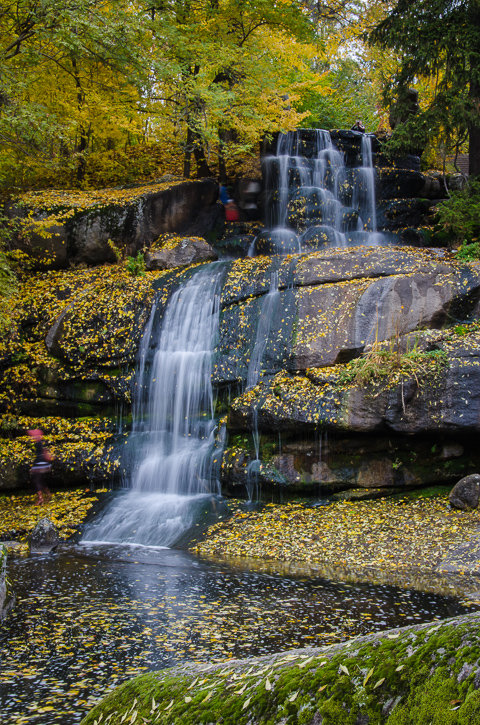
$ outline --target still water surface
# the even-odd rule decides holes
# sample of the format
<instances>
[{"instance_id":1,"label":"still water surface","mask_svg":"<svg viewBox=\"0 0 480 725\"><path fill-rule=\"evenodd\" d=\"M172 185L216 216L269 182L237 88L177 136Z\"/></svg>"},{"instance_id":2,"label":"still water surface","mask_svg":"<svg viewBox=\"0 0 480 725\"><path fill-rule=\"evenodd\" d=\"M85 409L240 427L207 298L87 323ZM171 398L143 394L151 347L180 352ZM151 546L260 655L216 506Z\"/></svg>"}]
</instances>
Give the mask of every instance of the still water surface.
<instances>
[{"instance_id":1,"label":"still water surface","mask_svg":"<svg viewBox=\"0 0 480 725\"><path fill-rule=\"evenodd\" d=\"M52 554L10 560L9 578L16 584L17 604L0 629L0 710L2 723L77 724L94 701L111 688L137 674L187 660L208 661L270 653L292 647L330 643L368 632L451 616L473 610L452 598L383 586L343 584L317 578L273 575L202 561L180 550L92 544L68 546Z\"/></svg>"}]
</instances>

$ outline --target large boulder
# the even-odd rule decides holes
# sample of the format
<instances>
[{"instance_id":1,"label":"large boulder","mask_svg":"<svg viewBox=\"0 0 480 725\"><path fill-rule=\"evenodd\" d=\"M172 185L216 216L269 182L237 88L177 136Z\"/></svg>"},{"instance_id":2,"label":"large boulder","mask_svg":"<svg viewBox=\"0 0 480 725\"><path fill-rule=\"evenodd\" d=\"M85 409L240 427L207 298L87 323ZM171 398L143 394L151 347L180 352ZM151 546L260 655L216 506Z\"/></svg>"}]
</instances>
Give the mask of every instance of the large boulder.
<instances>
[{"instance_id":1,"label":"large boulder","mask_svg":"<svg viewBox=\"0 0 480 725\"><path fill-rule=\"evenodd\" d=\"M462 478L460 481L458 481L450 493L449 500L452 507L457 509L466 510L477 508L480 500L480 474L472 474Z\"/></svg>"},{"instance_id":2,"label":"large boulder","mask_svg":"<svg viewBox=\"0 0 480 725\"><path fill-rule=\"evenodd\" d=\"M262 363L268 374L281 370L295 371L347 362L358 355L373 341L393 340L402 335L421 328L438 328L447 323L450 315L467 317L473 313L480 295L480 272L475 267L457 264L434 251L381 247L325 251L276 260L261 258L238 260L231 265L222 293L222 312L216 358L215 382L226 383L247 378L248 366L255 350L259 325L273 277L278 277L278 295L274 305L269 305L269 332L264 344Z\"/></svg>"},{"instance_id":3,"label":"large boulder","mask_svg":"<svg viewBox=\"0 0 480 725\"><path fill-rule=\"evenodd\" d=\"M344 366L310 369L304 374L277 373L274 377L266 379L233 401L229 414L229 425L234 431L252 428L254 415L259 428L266 430L301 431L327 429L342 432L370 433L388 430L404 435L468 433L474 435L480 431L480 332L473 332L468 342L462 339L445 341L442 347L421 353L406 360L408 364L398 376L390 378L382 370L382 358L372 362L378 369L371 382L354 382L342 377Z\"/></svg>"},{"instance_id":4,"label":"large boulder","mask_svg":"<svg viewBox=\"0 0 480 725\"><path fill-rule=\"evenodd\" d=\"M138 725L152 718L160 725L177 725L189 723L261 724L302 722L306 725L320 725L386 723L404 724L429 722L461 725L478 722L480 717L480 688L478 642L480 631L479 615L475 613L445 620L372 634L329 646L294 650L243 660L229 660L219 664L191 663L143 675L127 682L105 696L82 721L81 725L93 725L100 722L130 722Z\"/></svg>"},{"instance_id":5,"label":"large boulder","mask_svg":"<svg viewBox=\"0 0 480 725\"><path fill-rule=\"evenodd\" d=\"M189 181L169 178L155 183L118 189L106 189L89 192L63 191L33 192L25 195L7 209L7 216L20 221L21 229L17 242L18 247L29 254L40 268L50 267L63 268L72 263L95 265L115 261L118 250L133 255L144 247L148 247L160 234L175 232L205 236L220 225L221 207L217 204L218 186L214 180Z\"/></svg>"},{"instance_id":6,"label":"large boulder","mask_svg":"<svg viewBox=\"0 0 480 725\"><path fill-rule=\"evenodd\" d=\"M154 248L149 251L145 254L145 265L147 270L163 270L187 266L210 261L217 259L217 254L209 244L203 239L199 237L182 237L174 236L165 240L158 249Z\"/></svg>"}]
</instances>

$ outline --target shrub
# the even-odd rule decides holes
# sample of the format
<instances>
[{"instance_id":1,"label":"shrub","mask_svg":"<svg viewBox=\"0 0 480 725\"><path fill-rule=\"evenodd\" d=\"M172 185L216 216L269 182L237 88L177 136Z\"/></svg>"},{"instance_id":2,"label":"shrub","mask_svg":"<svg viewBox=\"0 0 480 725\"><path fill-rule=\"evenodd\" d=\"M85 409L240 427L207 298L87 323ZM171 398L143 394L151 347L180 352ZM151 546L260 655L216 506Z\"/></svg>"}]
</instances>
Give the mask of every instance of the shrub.
<instances>
[{"instance_id":1,"label":"shrub","mask_svg":"<svg viewBox=\"0 0 480 725\"><path fill-rule=\"evenodd\" d=\"M461 191L453 192L450 198L439 205L437 210L439 222L443 229L448 233L453 244L462 244L457 254L463 259L480 259L480 244L479 240L480 230L480 179L472 177Z\"/></svg>"},{"instance_id":2,"label":"shrub","mask_svg":"<svg viewBox=\"0 0 480 725\"><path fill-rule=\"evenodd\" d=\"M339 377L339 384L347 384L351 383L364 386L377 380L387 379L396 383L407 377L413 377L419 386L426 377L439 371L446 362L446 353L441 350L423 351L419 350L416 342L411 350L402 353L394 343L387 344L376 341L370 350L366 352L360 357L349 362L344 368Z\"/></svg>"},{"instance_id":3,"label":"shrub","mask_svg":"<svg viewBox=\"0 0 480 725\"><path fill-rule=\"evenodd\" d=\"M127 270L131 276L145 276L145 264L144 255L139 251L135 257L128 256L126 262L126 266Z\"/></svg>"}]
</instances>

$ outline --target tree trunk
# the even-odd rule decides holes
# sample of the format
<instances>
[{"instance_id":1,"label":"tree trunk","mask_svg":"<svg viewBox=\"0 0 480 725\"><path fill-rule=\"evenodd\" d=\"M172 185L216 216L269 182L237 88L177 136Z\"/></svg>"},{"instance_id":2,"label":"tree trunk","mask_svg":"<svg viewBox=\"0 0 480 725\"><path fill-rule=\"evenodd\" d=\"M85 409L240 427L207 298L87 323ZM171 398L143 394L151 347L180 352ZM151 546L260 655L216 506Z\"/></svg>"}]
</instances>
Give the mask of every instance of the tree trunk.
<instances>
[{"instance_id":1,"label":"tree trunk","mask_svg":"<svg viewBox=\"0 0 480 725\"><path fill-rule=\"evenodd\" d=\"M470 98L474 109L476 109L475 119L469 124L469 172L470 176L480 176L480 84L476 79L472 79L470 83Z\"/></svg>"},{"instance_id":2,"label":"tree trunk","mask_svg":"<svg viewBox=\"0 0 480 725\"><path fill-rule=\"evenodd\" d=\"M203 146L202 141L198 134L195 134L194 157L195 157L197 169L196 170L196 177L199 178L209 177L213 175L209 167L205 154Z\"/></svg>"},{"instance_id":3,"label":"tree trunk","mask_svg":"<svg viewBox=\"0 0 480 725\"><path fill-rule=\"evenodd\" d=\"M183 174L186 179L191 178L191 153L193 142L193 136L192 131L188 125L187 130L187 136L184 154Z\"/></svg>"},{"instance_id":4,"label":"tree trunk","mask_svg":"<svg viewBox=\"0 0 480 725\"><path fill-rule=\"evenodd\" d=\"M479 53L478 42L471 49L469 60L470 71L469 98L473 114L468 127L469 135L469 172L470 176L480 176L480 82L479 59ZM468 5L468 20L472 30L476 32L477 40L480 29L480 6L477 0L475 0Z\"/></svg>"}]
</instances>

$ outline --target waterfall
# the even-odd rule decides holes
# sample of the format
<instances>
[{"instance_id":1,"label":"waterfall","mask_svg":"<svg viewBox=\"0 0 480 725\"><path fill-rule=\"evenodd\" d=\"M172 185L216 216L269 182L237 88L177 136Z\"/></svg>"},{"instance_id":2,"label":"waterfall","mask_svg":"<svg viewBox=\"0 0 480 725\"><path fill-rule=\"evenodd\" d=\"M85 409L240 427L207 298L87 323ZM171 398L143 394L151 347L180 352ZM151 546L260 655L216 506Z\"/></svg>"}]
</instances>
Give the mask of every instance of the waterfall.
<instances>
[{"instance_id":1,"label":"waterfall","mask_svg":"<svg viewBox=\"0 0 480 725\"><path fill-rule=\"evenodd\" d=\"M191 495L210 491L210 470L215 428L213 392L211 381L213 348L218 327L219 311L218 284L222 269L211 270L207 267L194 275L190 280L173 294L164 315L161 334L150 372L146 405L139 410L139 422L134 429L134 435L140 429L132 487L137 490ZM141 389L137 394L143 399Z\"/></svg>"},{"instance_id":2,"label":"waterfall","mask_svg":"<svg viewBox=\"0 0 480 725\"><path fill-rule=\"evenodd\" d=\"M171 296L163 316L160 334L156 346L154 339L158 334L155 329L156 310L153 309L140 348L134 409L135 421L128 445L133 451L133 470L129 492L117 500L87 531L84 540L169 546L193 523L192 497L202 498L206 493L219 492L219 485L215 475L219 452L216 447L213 391L211 380L213 351L219 322L219 291L224 265L212 264L201 268ZM148 365L148 353L153 346L155 350L152 362Z\"/></svg>"},{"instance_id":3,"label":"waterfall","mask_svg":"<svg viewBox=\"0 0 480 725\"><path fill-rule=\"evenodd\" d=\"M373 163L371 136L366 134L362 134L361 147L362 166L358 171L359 178L356 186L357 194L357 202L360 214L359 227L376 234L377 230L376 209L375 186L375 173Z\"/></svg>"},{"instance_id":4,"label":"waterfall","mask_svg":"<svg viewBox=\"0 0 480 725\"><path fill-rule=\"evenodd\" d=\"M375 186L371 135L361 133L361 166L354 168L346 168L343 153L334 147L329 131L322 130L299 130L279 135L275 154L263 158L265 222L266 227L252 243L249 254L265 254L288 253L318 249L327 246L350 246L360 244L376 245L387 241L385 236L377 232Z\"/></svg>"},{"instance_id":5,"label":"waterfall","mask_svg":"<svg viewBox=\"0 0 480 725\"><path fill-rule=\"evenodd\" d=\"M261 372L261 366L263 357L268 341L272 323L275 313L280 301L280 294L278 286L278 271L271 274L271 278L269 291L264 297L262 301L257 329L255 342L250 357L247 374L247 389L253 386L258 382Z\"/></svg>"}]
</instances>

